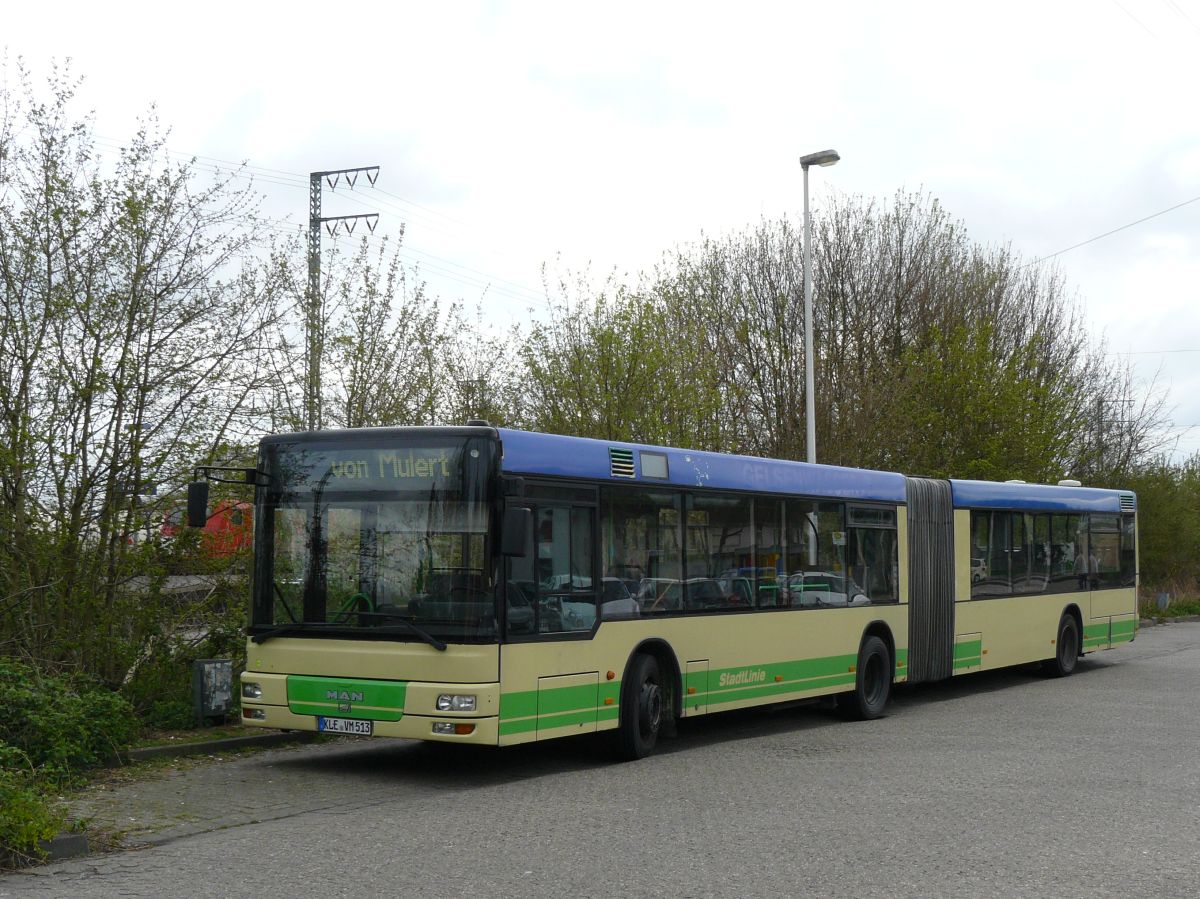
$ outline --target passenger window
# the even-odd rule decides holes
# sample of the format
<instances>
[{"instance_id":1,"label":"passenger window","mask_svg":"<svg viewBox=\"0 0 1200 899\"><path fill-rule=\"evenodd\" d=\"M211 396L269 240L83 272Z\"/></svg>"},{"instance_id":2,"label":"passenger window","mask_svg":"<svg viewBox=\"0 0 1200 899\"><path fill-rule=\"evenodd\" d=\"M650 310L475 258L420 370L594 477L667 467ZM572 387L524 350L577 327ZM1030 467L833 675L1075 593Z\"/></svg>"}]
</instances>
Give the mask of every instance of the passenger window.
<instances>
[{"instance_id":1,"label":"passenger window","mask_svg":"<svg viewBox=\"0 0 1200 899\"><path fill-rule=\"evenodd\" d=\"M759 607L787 606L784 554L783 501L777 499L755 498L754 505L756 560L756 576L754 591Z\"/></svg>"},{"instance_id":2,"label":"passenger window","mask_svg":"<svg viewBox=\"0 0 1200 899\"><path fill-rule=\"evenodd\" d=\"M789 605L799 608L811 608L853 605L862 592L854 590L854 584L847 584L845 506L840 503L788 500L785 505L788 569L786 587Z\"/></svg>"},{"instance_id":3,"label":"passenger window","mask_svg":"<svg viewBox=\"0 0 1200 899\"><path fill-rule=\"evenodd\" d=\"M686 611L699 612L732 608L750 608L753 604L752 584L755 572L751 501L746 497L707 494L687 497L687 578L685 582L684 603Z\"/></svg>"},{"instance_id":4,"label":"passenger window","mask_svg":"<svg viewBox=\"0 0 1200 899\"><path fill-rule=\"evenodd\" d=\"M1048 589L1053 592L1069 592L1078 589L1078 580L1075 569L1079 523L1077 515L1055 514L1051 517L1050 577Z\"/></svg>"},{"instance_id":5,"label":"passenger window","mask_svg":"<svg viewBox=\"0 0 1200 899\"><path fill-rule=\"evenodd\" d=\"M591 510L586 508L556 507L540 507L537 516L537 608L538 630L542 633L591 630L596 618L596 597L593 583Z\"/></svg>"},{"instance_id":6,"label":"passenger window","mask_svg":"<svg viewBox=\"0 0 1200 899\"><path fill-rule=\"evenodd\" d=\"M1011 547L1009 568L1011 589L1013 593L1029 593L1028 587L1030 553L1032 540L1028 525L1029 517L1021 513L1010 513Z\"/></svg>"},{"instance_id":7,"label":"passenger window","mask_svg":"<svg viewBox=\"0 0 1200 899\"><path fill-rule=\"evenodd\" d=\"M603 488L601 492L602 528L601 565L606 577L620 580L632 595L639 615L658 615L682 612L682 504L680 495L663 491L644 492L635 489Z\"/></svg>"},{"instance_id":8,"label":"passenger window","mask_svg":"<svg viewBox=\"0 0 1200 899\"><path fill-rule=\"evenodd\" d=\"M1076 526L1074 545L1074 553L1073 570L1076 580L1076 590L1086 590L1095 588L1098 574L1098 560L1090 548L1088 515L1071 516Z\"/></svg>"},{"instance_id":9,"label":"passenger window","mask_svg":"<svg viewBox=\"0 0 1200 899\"><path fill-rule=\"evenodd\" d=\"M1126 586L1136 586L1136 540L1135 517L1131 515L1123 515L1122 520L1121 547L1121 585Z\"/></svg>"},{"instance_id":10,"label":"passenger window","mask_svg":"<svg viewBox=\"0 0 1200 899\"><path fill-rule=\"evenodd\" d=\"M1093 581L1092 588L1113 588L1121 586L1120 520L1118 515L1090 515L1090 530L1091 552L1094 559Z\"/></svg>"},{"instance_id":11,"label":"passenger window","mask_svg":"<svg viewBox=\"0 0 1200 899\"><path fill-rule=\"evenodd\" d=\"M1009 595L1011 591L1011 559L1012 555L1011 532L1012 515L1006 512L974 511L972 515L972 537L971 562L972 598L986 598Z\"/></svg>"},{"instance_id":12,"label":"passenger window","mask_svg":"<svg viewBox=\"0 0 1200 899\"><path fill-rule=\"evenodd\" d=\"M1050 515L1025 516L1032 519L1032 545L1030 551L1029 583L1027 592L1034 593L1044 592L1049 588L1049 583L1052 549L1050 536L1051 520Z\"/></svg>"},{"instance_id":13,"label":"passenger window","mask_svg":"<svg viewBox=\"0 0 1200 899\"><path fill-rule=\"evenodd\" d=\"M848 578L851 589L850 604L898 602L898 553L895 510L852 506L847 509L847 538Z\"/></svg>"}]
</instances>

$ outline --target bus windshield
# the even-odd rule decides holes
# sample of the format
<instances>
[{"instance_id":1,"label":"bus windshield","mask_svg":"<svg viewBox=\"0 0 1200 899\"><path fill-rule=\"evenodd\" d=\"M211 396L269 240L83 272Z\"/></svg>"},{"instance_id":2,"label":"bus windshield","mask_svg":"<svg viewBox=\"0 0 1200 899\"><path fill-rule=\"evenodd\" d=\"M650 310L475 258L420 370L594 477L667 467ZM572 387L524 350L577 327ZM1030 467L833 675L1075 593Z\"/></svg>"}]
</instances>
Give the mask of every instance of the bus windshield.
<instances>
[{"instance_id":1,"label":"bus windshield","mask_svg":"<svg viewBox=\"0 0 1200 899\"><path fill-rule=\"evenodd\" d=\"M259 639L265 634L352 636L408 640L476 642L496 639L495 608L489 534L489 487L495 460L495 442L481 437L436 440L424 435L418 444L400 437L330 441L308 439L264 444L260 466L269 482L259 492L259 528L256 538L256 580L251 632Z\"/></svg>"}]
</instances>

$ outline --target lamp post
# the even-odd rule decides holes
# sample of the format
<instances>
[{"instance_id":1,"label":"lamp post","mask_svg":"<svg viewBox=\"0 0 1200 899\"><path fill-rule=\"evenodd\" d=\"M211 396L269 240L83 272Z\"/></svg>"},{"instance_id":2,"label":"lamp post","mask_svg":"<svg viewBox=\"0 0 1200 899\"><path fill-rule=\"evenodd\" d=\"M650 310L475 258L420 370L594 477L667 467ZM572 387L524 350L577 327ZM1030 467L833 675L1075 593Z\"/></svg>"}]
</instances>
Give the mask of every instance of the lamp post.
<instances>
[{"instance_id":1,"label":"lamp post","mask_svg":"<svg viewBox=\"0 0 1200 899\"><path fill-rule=\"evenodd\" d=\"M813 328L812 276L808 170L811 165L830 166L839 161L840 155L831 149L801 156L799 160L803 170L804 236L803 260L805 347L806 461L811 464L816 462L815 409L815 390ZM807 515L811 537L808 541L808 561L810 568L815 568L818 560L818 538L815 510Z\"/></svg>"},{"instance_id":2,"label":"lamp post","mask_svg":"<svg viewBox=\"0 0 1200 899\"><path fill-rule=\"evenodd\" d=\"M810 463L816 463L814 361L812 321L813 317L810 224L808 170L811 165L830 166L838 162L841 156L834 150L830 149L802 156L799 160L803 171L803 189L804 213L803 232L804 236L803 263L805 340L806 402L806 460Z\"/></svg>"}]
</instances>

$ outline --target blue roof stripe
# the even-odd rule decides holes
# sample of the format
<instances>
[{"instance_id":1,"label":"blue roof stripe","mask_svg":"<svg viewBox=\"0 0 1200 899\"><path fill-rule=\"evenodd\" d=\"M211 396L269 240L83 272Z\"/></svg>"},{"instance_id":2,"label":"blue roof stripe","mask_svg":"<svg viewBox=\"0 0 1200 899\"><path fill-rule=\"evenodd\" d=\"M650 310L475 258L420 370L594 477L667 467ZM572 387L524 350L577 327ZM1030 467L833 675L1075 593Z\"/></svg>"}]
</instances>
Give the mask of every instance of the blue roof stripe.
<instances>
[{"instance_id":1,"label":"blue roof stripe","mask_svg":"<svg viewBox=\"0 0 1200 899\"><path fill-rule=\"evenodd\" d=\"M655 446L499 429L504 449L502 468L506 473L574 477L618 483L667 484L678 487L694 487L819 496L898 504L905 502L905 478L900 474ZM638 480L610 478L609 448L628 449L634 452ZM667 455L669 477L666 481L642 478L640 456L643 450Z\"/></svg>"},{"instance_id":2,"label":"blue roof stripe","mask_svg":"<svg viewBox=\"0 0 1200 899\"><path fill-rule=\"evenodd\" d=\"M1120 495L1133 496L1132 492L1096 488L958 480L951 480L954 508L985 508L1024 510L1057 510L1083 512L1120 512Z\"/></svg>"}]
</instances>

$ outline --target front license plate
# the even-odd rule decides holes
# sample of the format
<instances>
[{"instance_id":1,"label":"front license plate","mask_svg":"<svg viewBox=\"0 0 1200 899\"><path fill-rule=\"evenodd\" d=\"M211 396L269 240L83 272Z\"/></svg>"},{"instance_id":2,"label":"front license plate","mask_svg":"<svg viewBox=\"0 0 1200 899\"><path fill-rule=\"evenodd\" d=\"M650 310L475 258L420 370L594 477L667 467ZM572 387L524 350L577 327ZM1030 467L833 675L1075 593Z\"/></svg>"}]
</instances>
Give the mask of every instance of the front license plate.
<instances>
[{"instance_id":1,"label":"front license plate","mask_svg":"<svg viewBox=\"0 0 1200 899\"><path fill-rule=\"evenodd\" d=\"M362 735L373 735L373 722L369 720L363 720L339 718L317 717L318 731L323 732Z\"/></svg>"}]
</instances>

